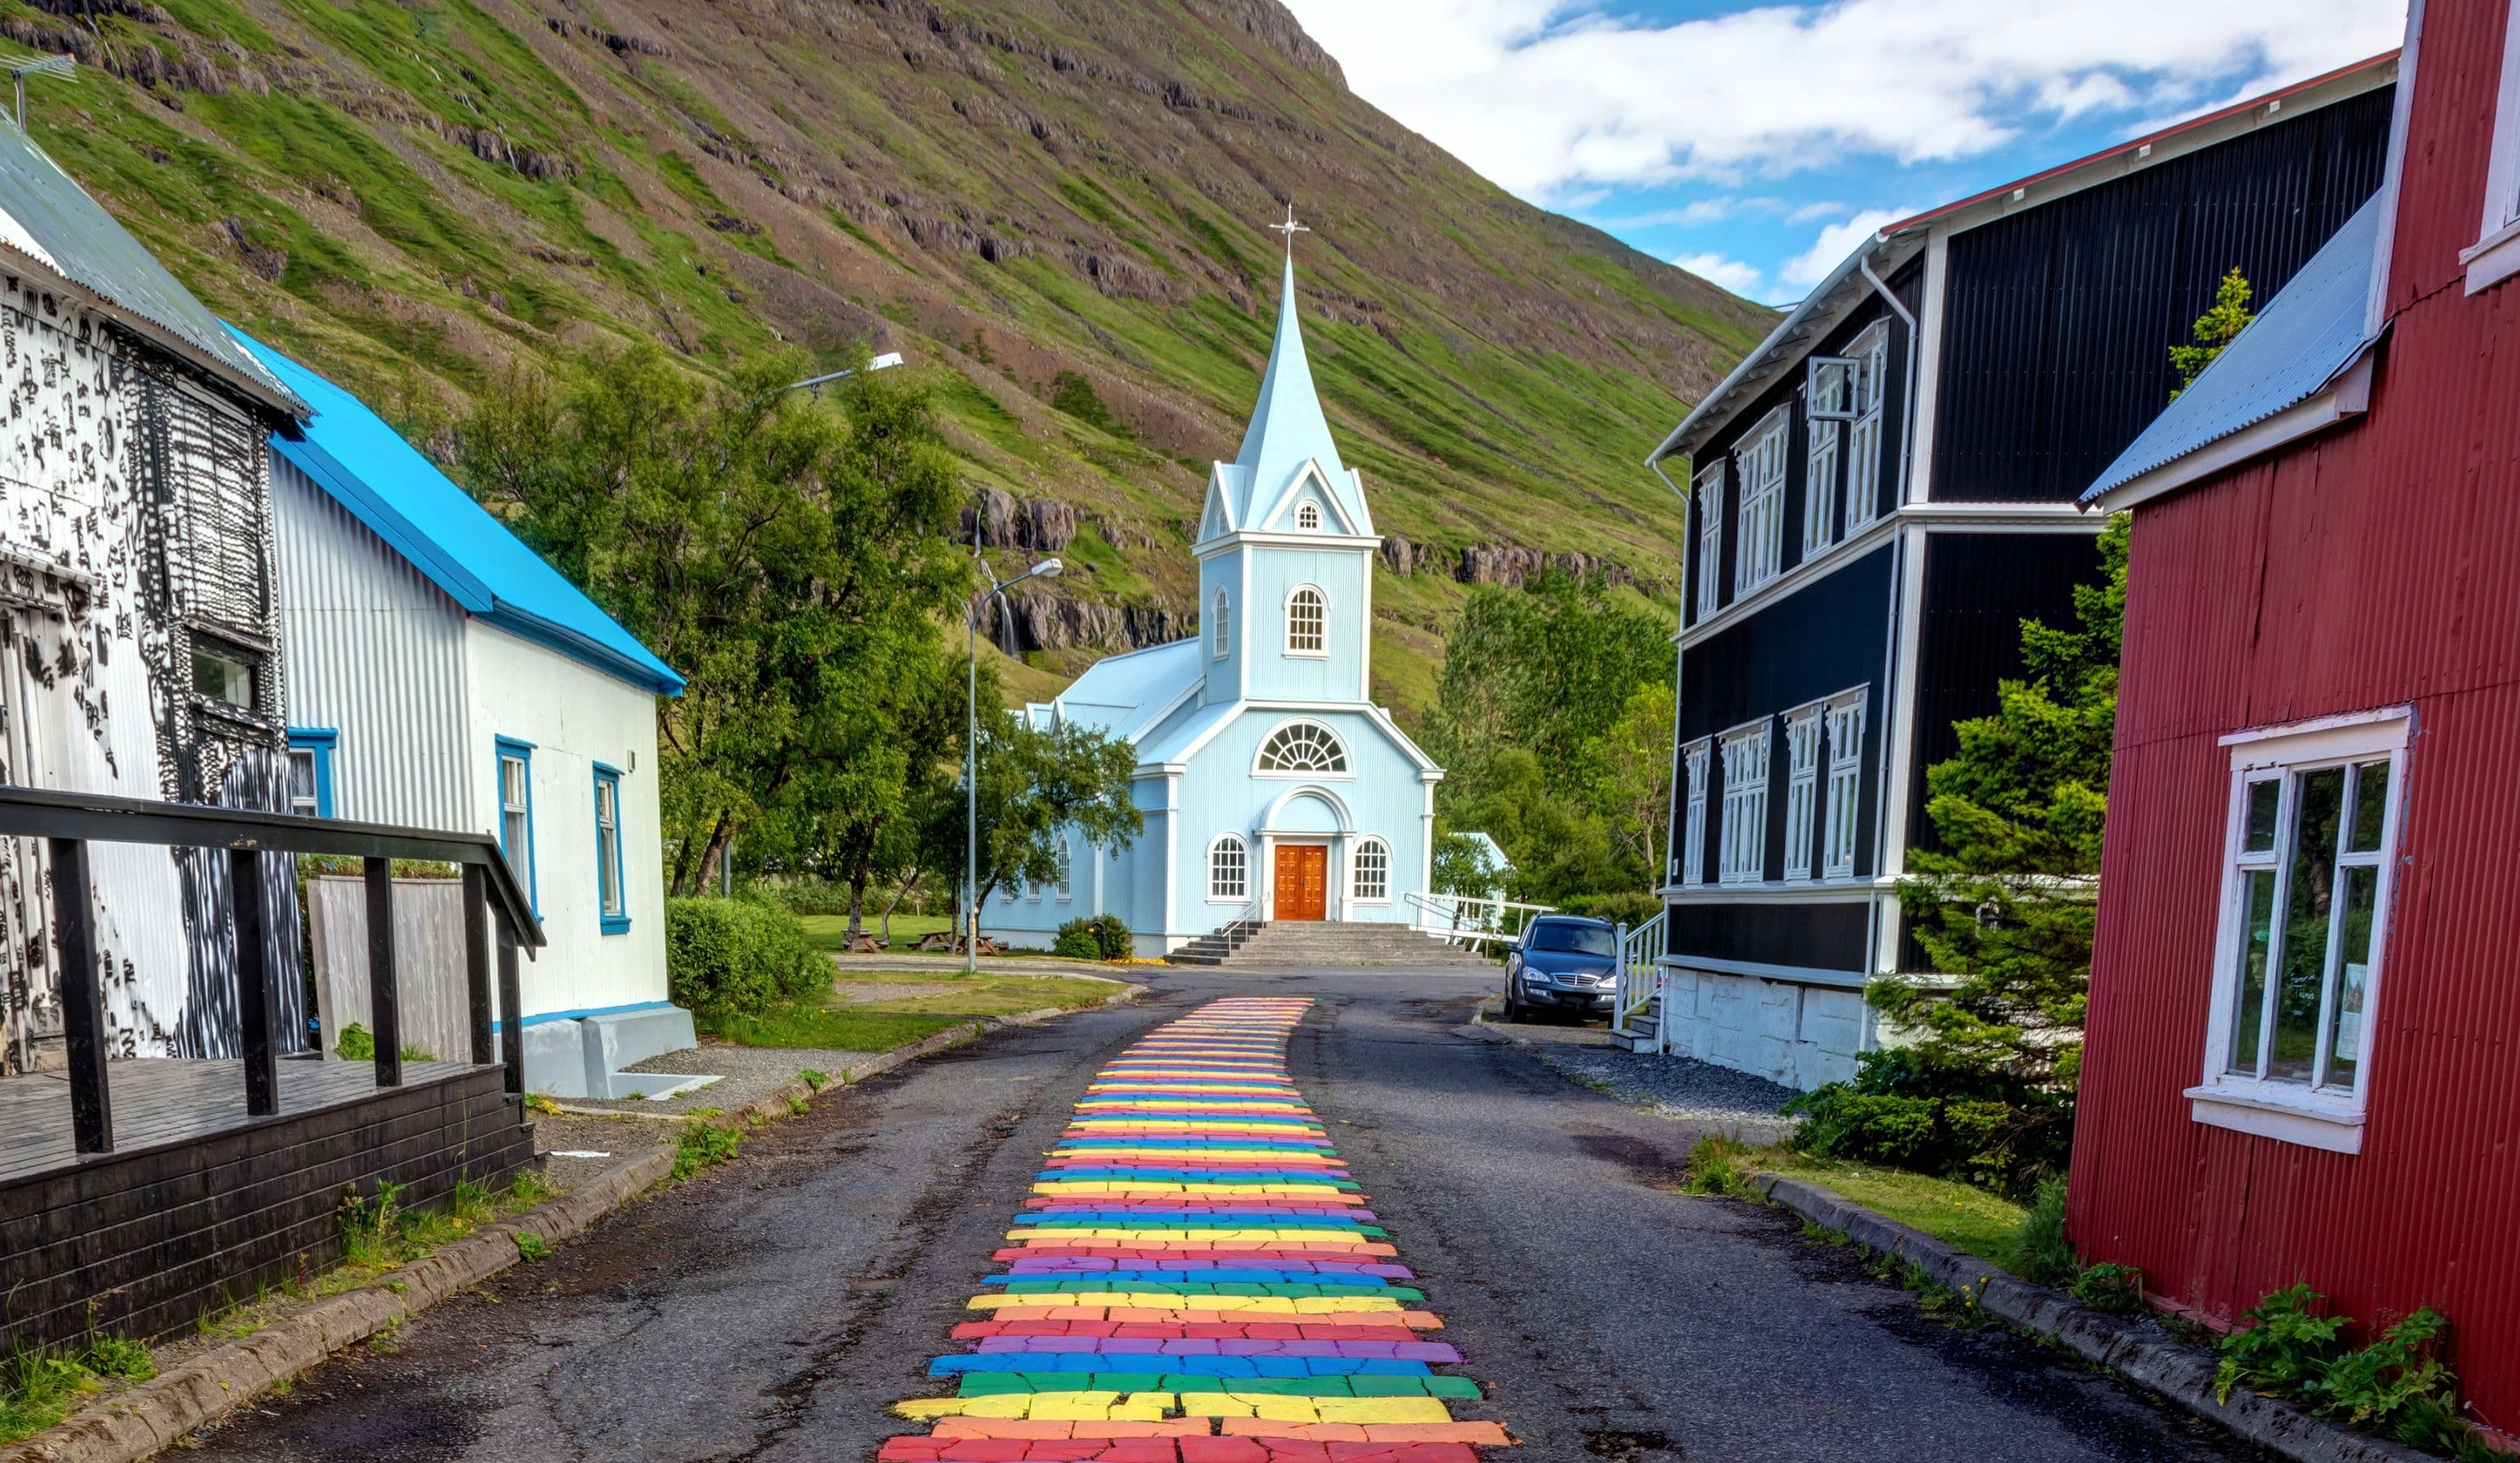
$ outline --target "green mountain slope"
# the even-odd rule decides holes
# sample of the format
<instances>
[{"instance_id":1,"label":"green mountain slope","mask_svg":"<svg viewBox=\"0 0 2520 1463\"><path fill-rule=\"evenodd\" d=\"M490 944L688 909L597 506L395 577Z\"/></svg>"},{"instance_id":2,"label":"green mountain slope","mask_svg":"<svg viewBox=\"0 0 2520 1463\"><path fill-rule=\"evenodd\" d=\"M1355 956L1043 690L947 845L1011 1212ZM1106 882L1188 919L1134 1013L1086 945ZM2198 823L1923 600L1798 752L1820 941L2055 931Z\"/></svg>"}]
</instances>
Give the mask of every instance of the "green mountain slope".
<instances>
[{"instance_id":1,"label":"green mountain slope","mask_svg":"<svg viewBox=\"0 0 2520 1463\"><path fill-rule=\"evenodd\" d=\"M1208 460L1232 455L1266 354L1278 243L1264 228L1291 201L1312 230L1297 245L1316 372L1350 462L1364 470L1379 528L1417 551L1377 585L1378 680L1404 709L1430 694L1436 633L1468 577L1512 577L1518 550L1595 554L1656 586L1675 581L1681 506L1637 465L1656 435L1764 331L1774 316L1580 225L1518 202L1350 94L1334 65L1273 0L1011 0L989 5L833 0L0 0L0 36L84 62L77 85L32 82L30 131L214 307L354 386L422 436L518 362L549 366L634 338L659 339L703 372L781 342L837 362L859 341L950 373L949 415L974 489L1008 496L983 513L1023 547L1055 546L1078 566L1024 621L1040 687L1114 646L1180 633L1195 598L1187 547Z\"/></svg>"}]
</instances>

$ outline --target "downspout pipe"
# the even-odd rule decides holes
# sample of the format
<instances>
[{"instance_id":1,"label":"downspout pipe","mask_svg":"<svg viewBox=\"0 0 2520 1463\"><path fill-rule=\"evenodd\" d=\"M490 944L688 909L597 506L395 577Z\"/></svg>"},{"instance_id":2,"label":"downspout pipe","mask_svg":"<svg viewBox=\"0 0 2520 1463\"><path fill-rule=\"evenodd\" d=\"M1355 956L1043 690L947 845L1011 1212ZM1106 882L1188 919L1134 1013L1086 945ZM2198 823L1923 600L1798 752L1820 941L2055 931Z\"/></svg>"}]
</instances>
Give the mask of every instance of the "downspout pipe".
<instances>
[{"instance_id":1,"label":"downspout pipe","mask_svg":"<svg viewBox=\"0 0 2520 1463\"><path fill-rule=\"evenodd\" d=\"M1880 878L1886 862L1886 814L1892 792L1887 754L1899 690L1899 629L1905 614L1904 598L1907 536L1903 531L1894 539L1889 624L1885 635L1883 718L1878 732L1885 754L1876 786L1874 878ZM1915 414L1922 334L1917 319L1872 268L1871 252L1883 240L1878 236L1858 254L1858 268L1868 285L1907 328L1908 344L1899 455L1897 507L1904 509L1910 501L1914 445ZM1878 957L1882 905L1877 894L1868 902L1868 962ZM1868 979L1883 972L1868 971Z\"/></svg>"}]
</instances>

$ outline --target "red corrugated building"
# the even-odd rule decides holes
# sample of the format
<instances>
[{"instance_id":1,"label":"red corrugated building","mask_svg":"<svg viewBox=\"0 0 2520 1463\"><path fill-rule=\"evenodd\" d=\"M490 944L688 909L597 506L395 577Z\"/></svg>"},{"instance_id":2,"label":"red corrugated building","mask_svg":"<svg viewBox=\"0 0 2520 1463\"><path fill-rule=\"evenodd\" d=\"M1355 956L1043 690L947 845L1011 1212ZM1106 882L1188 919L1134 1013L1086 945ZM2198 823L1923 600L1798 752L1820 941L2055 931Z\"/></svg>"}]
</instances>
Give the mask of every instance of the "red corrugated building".
<instances>
[{"instance_id":1,"label":"red corrugated building","mask_svg":"<svg viewBox=\"0 0 2520 1463\"><path fill-rule=\"evenodd\" d=\"M2403 64L2388 183L2094 486L2086 506L2134 511L2122 693L2069 1217L2086 1258L2140 1265L2150 1290L2171 1304L2228 1320L2272 1289L2306 1281L2355 1317L2384 1323L2428 1304L2452 1317L2453 1357L2480 1420L2510 1431L2520 1420L2520 37L2511 0L2415 0Z\"/></svg>"}]
</instances>

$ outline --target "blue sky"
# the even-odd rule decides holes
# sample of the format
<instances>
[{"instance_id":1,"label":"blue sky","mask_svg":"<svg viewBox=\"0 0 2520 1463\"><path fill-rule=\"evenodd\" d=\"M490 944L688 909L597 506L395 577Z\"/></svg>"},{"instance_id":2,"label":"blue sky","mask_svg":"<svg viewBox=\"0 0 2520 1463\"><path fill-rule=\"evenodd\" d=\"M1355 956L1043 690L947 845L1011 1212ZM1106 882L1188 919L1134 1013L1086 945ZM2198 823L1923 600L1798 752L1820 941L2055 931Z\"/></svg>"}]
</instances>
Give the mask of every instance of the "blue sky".
<instances>
[{"instance_id":1,"label":"blue sky","mask_svg":"<svg viewBox=\"0 0 2520 1463\"><path fill-rule=\"evenodd\" d=\"M1604 6L1565 0L1286 0L1300 21L1341 63L1353 90L1522 198L1571 215L1754 299L1781 303L1800 297L1868 230L2193 114L2395 47L2404 29L2405 0L1839 0L1823 4L1732 4L1690 0Z\"/></svg>"}]
</instances>

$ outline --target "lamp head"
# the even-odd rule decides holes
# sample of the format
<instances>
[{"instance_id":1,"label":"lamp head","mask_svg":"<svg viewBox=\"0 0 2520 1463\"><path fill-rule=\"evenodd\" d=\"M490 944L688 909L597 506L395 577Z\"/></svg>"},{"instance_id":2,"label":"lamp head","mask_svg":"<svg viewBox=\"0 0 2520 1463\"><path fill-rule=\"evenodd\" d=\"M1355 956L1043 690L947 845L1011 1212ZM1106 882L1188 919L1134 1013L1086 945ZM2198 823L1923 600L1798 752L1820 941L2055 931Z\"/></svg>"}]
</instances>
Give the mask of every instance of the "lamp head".
<instances>
[{"instance_id":1,"label":"lamp head","mask_svg":"<svg viewBox=\"0 0 2520 1463\"><path fill-rule=\"evenodd\" d=\"M1030 575L1045 578L1057 578L1062 573L1063 566L1060 559L1053 557L1035 566Z\"/></svg>"}]
</instances>

